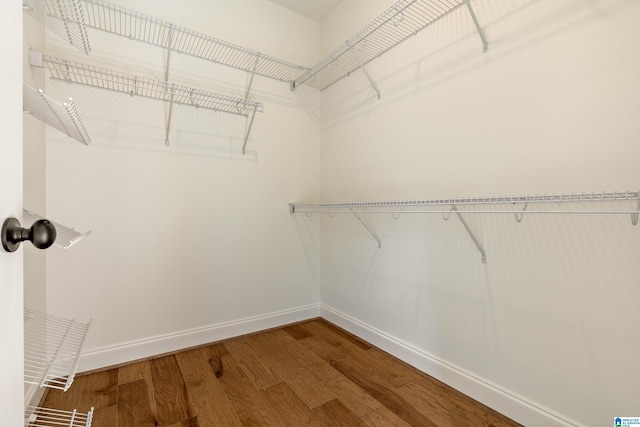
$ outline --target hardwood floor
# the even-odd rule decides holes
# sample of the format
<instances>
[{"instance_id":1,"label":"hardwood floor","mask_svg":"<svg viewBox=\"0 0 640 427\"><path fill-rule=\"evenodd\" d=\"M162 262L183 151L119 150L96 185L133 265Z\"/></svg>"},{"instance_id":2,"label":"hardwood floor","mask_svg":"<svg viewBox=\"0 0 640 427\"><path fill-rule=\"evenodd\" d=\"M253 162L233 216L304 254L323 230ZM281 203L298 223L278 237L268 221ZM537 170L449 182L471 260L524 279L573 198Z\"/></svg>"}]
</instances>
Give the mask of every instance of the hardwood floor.
<instances>
[{"instance_id":1,"label":"hardwood floor","mask_svg":"<svg viewBox=\"0 0 640 427\"><path fill-rule=\"evenodd\" d=\"M418 426L423 427L520 426L513 421L321 319L316 319L299 324L259 333L87 375L78 376L69 391L50 390L42 404L45 408L86 411L95 407L93 427L178 427L251 426Z\"/></svg>"}]
</instances>

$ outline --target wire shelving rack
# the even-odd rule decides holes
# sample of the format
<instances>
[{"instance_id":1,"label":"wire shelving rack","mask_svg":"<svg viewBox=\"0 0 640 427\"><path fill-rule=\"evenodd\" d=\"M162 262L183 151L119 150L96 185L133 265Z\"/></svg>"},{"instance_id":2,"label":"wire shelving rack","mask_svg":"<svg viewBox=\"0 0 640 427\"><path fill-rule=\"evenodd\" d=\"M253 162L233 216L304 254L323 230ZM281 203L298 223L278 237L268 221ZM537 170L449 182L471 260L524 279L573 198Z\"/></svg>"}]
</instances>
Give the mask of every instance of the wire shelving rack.
<instances>
[{"instance_id":1,"label":"wire shelving rack","mask_svg":"<svg viewBox=\"0 0 640 427\"><path fill-rule=\"evenodd\" d=\"M88 54L91 50L83 9L79 0L23 0L23 10L63 39L86 54Z\"/></svg>"},{"instance_id":2,"label":"wire shelving rack","mask_svg":"<svg viewBox=\"0 0 640 427\"><path fill-rule=\"evenodd\" d=\"M60 103L46 95L43 90L33 88L23 83L23 111L30 114L74 139L86 145L90 144L90 139L82 120L71 98L68 98L67 102Z\"/></svg>"},{"instance_id":3,"label":"wire shelving rack","mask_svg":"<svg viewBox=\"0 0 640 427\"><path fill-rule=\"evenodd\" d=\"M456 215L480 252L481 262L486 263L487 257L482 244L464 218L466 214L513 214L517 222L522 222L524 215L630 215L632 225L637 225L640 212L640 191L612 191L605 192L563 193L528 195L518 195L408 200L326 203L305 204L289 203L289 214L298 214L303 213L309 216L316 214L327 214L331 216L338 214L352 214L376 241L381 249L381 240L375 231L363 218L364 214L390 214L396 219L405 214L441 214L446 221L452 214ZM631 206L626 209L602 208L608 202L630 202ZM566 204L575 204L576 202L587 203L587 208L566 209ZM528 209L529 204L538 205L536 209ZM464 206L463 210L457 207Z\"/></svg>"},{"instance_id":4,"label":"wire shelving rack","mask_svg":"<svg viewBox=\"0 0 640 427\"><path fill-rule=\"evenodd\" d=\"M92 407L88 413L80 413L75 410L68 411L37 407L27 407L25 410L25 416L24 427L48 427L57 426L80 427L90 427L92 423L94 408Z\"/></svg>"},{"instance_id":5,"label":"wire shelving rack","mask_svg":"<svg viewBox=\"0 0 640 427\"><path fill-rule=\"evenodd\" d=\"M484 53L488 50L488 43L477 19L469 0L400 0L323 58L307 72L300 75L291 83L292 89L300 85L305 84L320 90L324 90L335 83L358 69L362 69L380 98L380 92L364 67L368 63L419 32L458 9L466 5L482 41Z\"/></svg>"},{"instance_id":6,"label":"wire shelving rack","mask_svg":"<svg viewBox=\"0 0 640 427\"><path fill-rule=\"evenodd\" d=\"M25 308L24 313L24 335L25 345L24 352L25 364L24 368L25 374L25 383L67 391L72 384L79 362L80 352L91 322L82 323L39 312Z\"/></svg>"},{"instance_id":7,"label":"wire shelving rack","mask_svg":"<svg viewBox=\"0 0 640 427\"><path fill-rule=\"evenodd\" d=\"M165 141L168 145L172 108L174 104L184 105L196 108L201 108L226 113L243 116L248 119L248 126L244 137L243 154L245 153L247 142L256 112L263 112L263 104L259 102L238 98L180 85L116 71L51 56L42 55L42 66L49 69L52 78L69 82L123 93L133 96L139 96L167 102L170 106L166 126L166 134Z\"/></svg>"}]
</instances>

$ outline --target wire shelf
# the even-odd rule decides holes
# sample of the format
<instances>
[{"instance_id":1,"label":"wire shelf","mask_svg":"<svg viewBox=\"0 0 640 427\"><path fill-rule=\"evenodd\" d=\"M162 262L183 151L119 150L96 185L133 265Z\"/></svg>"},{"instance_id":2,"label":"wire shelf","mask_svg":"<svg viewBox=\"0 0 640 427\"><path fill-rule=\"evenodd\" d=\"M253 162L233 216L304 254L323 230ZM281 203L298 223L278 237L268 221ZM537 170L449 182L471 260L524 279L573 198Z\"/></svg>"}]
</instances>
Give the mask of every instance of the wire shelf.
<instances>
[{"instance_id":1,"label":"wire shelf","mask_svg":"<svg viewBox=\"0 0 640 427\"><path fill-rule=\"evenodd\" d=\"M85 324L38 312L25 308L24 313L24 335L25 345L24 354L25 364L24 368L25 374L25 383L34 384L43 387L66 390L71 386L78 366L81 348L89 328L90 322Z\"/></svg>"},{"instance_id":2,"label":"wire shelf","mask_svg":"<svg viewBox=\"0 0 640 427\"><path fill-rule=\"evenodd\" d=\"M57 35L64 39L70 44L88 55L91 50L90 43L88 37L83 10L79 0L23 0L23 10Z\"/></svg>"},{"instance_id":3,"label":"wire shelf","mask_svg":"<svg viewBox=\"0 0 640 427\"><path fill-rule=\"evenodd\" d=\"M312 67L310 71L297 77L293 83L293 87L306 84L320 90L324 90L412 36L425 29L435 22L468 3L464 0L400 0L359 31Z\"/></svg>"},{"instance_id":4,"label":"wire shelf","mask_svg":"<svg viewBox=\"0 0 640 427\"><path fill-rule=\"evenodd\" d=\"M185 105L244 116L248 116L256 111L263 112L263 103L241 99L175 84L123 73L63 59L44 55L42 65L50 70L52 78L83 85L125 93L132 96L140 96Z\"/></svg>"},{"instance_id":5,"label":"wire shelf","mask_svg":"<svg viewBox=\"0 0 640 427\"><path fill-rule=\"evenodd\" d=\"M448 213L450 206L471 205L508 205L538 203L544 203L557 205L561 203L630 201L638 203L638 209L618 210L573 210L541 209L537 211L527 210L526 214L537 213L545 213L552 214L556 213L577 214L583 213L604 214L608 213L617 214L637 214L640 209L640 191L613 191L609 192L559 193L552 194L518 195L431 199L382 201L304 204L290 204L290 213L352 213L356 212L379 213L412 213L443 213L442 209L437 208L446 207ZM464 213L517 213L522 211L502 209L485 209L481 210L465 210ZM409 210L405 208L414 208Z\"/></svg>"},{"instance_id":6,"label":"wire shelf","mask_svg":"<svg viewBox=\"0 0 640 427\"><path fill-rule=\"evenodd\" d=\"M42 89L37 90L23 83L23 110L74 139L86 145L90 144L90 138L71 98L62 104L47 96Z\"/></svg>"},{"instance_id":7,"label":"wire shelf","mask_svg":"<svg viewBox=\"0 0 640 427\"><path fill-rule=\"evenodd\" d=\"M235 68L243 71L278 80L289 82L302 73L307 72L307 68L230 43L156 18L99 0L84 0L87 26L131 39Z\"/></svg>"},{"instance_id":8,"label":"wire shelf","mask_svg":"<svg viewBox=\"0 0 640 427\"><path fill-rule=\"evenodd\" d=\"M25 427L48 427L57 426L80 427L91 427L94 409L93 406L88 413L80 413L75 410L71 411L58 410L31 406L26 408L24 424Z\"/></svg>"}]
</instances>

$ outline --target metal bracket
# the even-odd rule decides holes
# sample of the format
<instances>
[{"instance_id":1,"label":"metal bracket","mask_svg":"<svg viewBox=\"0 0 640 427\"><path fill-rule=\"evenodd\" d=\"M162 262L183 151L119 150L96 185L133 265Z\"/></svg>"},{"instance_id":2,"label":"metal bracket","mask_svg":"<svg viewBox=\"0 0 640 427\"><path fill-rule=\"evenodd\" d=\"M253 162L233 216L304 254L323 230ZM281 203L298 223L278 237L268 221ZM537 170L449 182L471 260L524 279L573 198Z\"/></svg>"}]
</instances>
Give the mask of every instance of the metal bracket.
<instances>
[{"instance_id":1,"label":"metal bracket","mask_svg":"<svg viewBox=\"0 0 640 427\"><path fill-rule=\"evenodd\" d=\"M166 124L165 145L169 146L169 136L171 124L172 112L173 106L174 90L174 86L167 83L167 86L169 86L171 93L170 95L169 108Z\"/></svg>"},{"instance_id":2,"label":"metal bracket","mask_svg":"<svg viewBox=\"0 0 640 427\"><path fill-rule=\"evenodd\" d=\"M350 43L347 40L347 47L350 52L351 52L359 66L361 68L373 87L377 94L377 98L380 99L381 95L379 90L375 83L368 73L363 64L357 55Z\"/></svg>"},{"instance_id":3,"label":"metal bracket","mask_svg":"<svg viewBox=\"0 0 640 427\"><path fill-rule=\"evenodd\" d=\"M166 47L167 53L165 68L165 82L168 82L169 71L170 59L171 45L174 28L173 24L169 24L169 30L167 38L167 43Z\"/></svg>"},{"instance_id":4,"label":"metal bracket","mask_svg":"<svg viewBox=\"0 0 640 427\"><path fill-rule=\"evenodd\" d=\"M521 212L516 212L515 215L516 221L519 223L521 223L523 219L524 212L527 208L528 206L528 202L525 202L524 207L523 207Z\"/></svg>"},{"instance_id":5,"label":"metal bracket","mask_svg":"<svg viewBox=\"0 0 640 427\"><path fill-rule=\"evenodd\" d=\"M485 36L484 32L480 26L479 22L472 7L470 3L470 0L464 0L478 32L481 39L483 43L483 51L485 54L488 50L488 42Z\"/></svg>"},{"instance_id":6,"label":"metal bracket","mask_svg":"<svg viewBox=\"0 0 640 427\"><path fill-rule=\"evenodd\" d=\"M245 134L242 150L242 154L245 155L246 153L246 147L251 129L253 124L253 120L254 120L257 107L255 107L251 115L246 133ZM257 55L255 60L254 65L248 85L245 94L245 101L248 101L249 94L252 86L252 84L257 68L260 57L261 56Z\"/></svg>"},{"instance_id":7,"label":"metal bracket","mask_svg":"<svg viewBox=\"0 0 640 427\"><path fill-rule=\"evenodd\" d=\"M640 208L640 192L637 194L639 195L637 208L635 209L639 212L632 213L631 215L631 219L632 225L636 225L638 224Z\"/></svg>"},{"instance_id":8,"label":"metal bracket","mask_svg":"<svg viewBox=\"0 0 640 427\"><path fill-rule=\"evenodd\" d=\"M485 263L487 262L486 258L486 254L483 248L465 220L461 213L460 213L455 205L452 205L451 211L455 212L458 218L463 225L473 241L477 247L481 254L481 262Z\"/></svg>"},{"instance_id":9,"label":"metal bracket","mask_svg":"<svg viewBox=\"0 0 640 427\"><path fill-rule=\"evenodd\" d=\"M244 141L242 149L242 155L246 154L246 147L253 123L257 109L257 105L253 110L244 139Z\"/></svg>"},{"instance_id":10,"label":"metal bracket","mask_svg":"<svg viewBox=\"0 0 640 427\"><path fill-rule=\"evenodd\" d=\"M379 237L377 235L364 221L360 216L349 207L349 210L351 210L356 219L360 222L363 226L371 235L377 242L378 244L378 248L381 248L381 241Z\"/></svg>"}]
</instances>

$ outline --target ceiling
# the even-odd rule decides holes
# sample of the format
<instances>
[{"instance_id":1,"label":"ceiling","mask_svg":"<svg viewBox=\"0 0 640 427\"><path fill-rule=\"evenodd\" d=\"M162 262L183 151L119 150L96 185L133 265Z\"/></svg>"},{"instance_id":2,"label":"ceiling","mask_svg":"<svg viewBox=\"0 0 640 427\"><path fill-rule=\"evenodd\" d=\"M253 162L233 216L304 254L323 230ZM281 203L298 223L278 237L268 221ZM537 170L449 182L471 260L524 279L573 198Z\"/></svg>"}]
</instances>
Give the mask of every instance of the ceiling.
<instances>
[{"instance_id":1,"label":"ceiling","mask_svg":"<svg viewBox=\"0 0 640 427\"><path fill-rule=\"evenodd\" d=\"M294 11L319 22L323 20L331 11L333 11L342 0L269 0L293 11Z\"/></svg>"}]
</instances>

